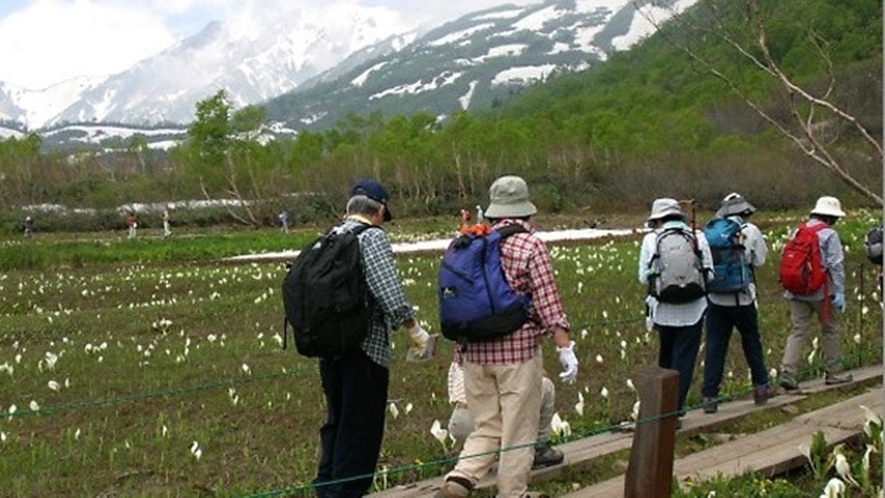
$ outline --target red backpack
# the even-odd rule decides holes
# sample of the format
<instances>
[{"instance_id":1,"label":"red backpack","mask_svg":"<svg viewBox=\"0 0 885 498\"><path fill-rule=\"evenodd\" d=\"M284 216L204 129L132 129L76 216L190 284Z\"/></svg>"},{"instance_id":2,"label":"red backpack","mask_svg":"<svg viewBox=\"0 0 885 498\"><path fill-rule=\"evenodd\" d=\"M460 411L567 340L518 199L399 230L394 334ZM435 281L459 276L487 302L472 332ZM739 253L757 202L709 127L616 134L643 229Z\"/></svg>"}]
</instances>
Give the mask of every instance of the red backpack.
<instances>
[{"instance_id":1,"label":"red backpack","mask_svg":"<svg viewBox=\"0 0 885 498\"><path fill-rule=\"evenodd\" d=\"M828 276L822 262L818 232L829 225L823 223L812 226L804 224L799 226L794 236L786 244L783 251L779 269L779 280L785 289L796 295L809 295L826 285Z\"/></svg>"}]
</instances>

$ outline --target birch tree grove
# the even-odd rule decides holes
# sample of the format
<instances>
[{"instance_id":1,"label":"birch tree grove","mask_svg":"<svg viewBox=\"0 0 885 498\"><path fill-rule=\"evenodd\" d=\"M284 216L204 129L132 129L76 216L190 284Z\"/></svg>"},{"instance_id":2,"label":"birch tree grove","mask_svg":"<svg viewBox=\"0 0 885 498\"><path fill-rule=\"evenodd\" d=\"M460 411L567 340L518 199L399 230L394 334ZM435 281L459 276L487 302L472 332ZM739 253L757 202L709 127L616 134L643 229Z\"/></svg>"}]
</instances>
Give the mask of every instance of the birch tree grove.
<instances>
[{"instance_id":1,"label":"birch tree grove","mask_svg":"<svg viewBox=\"0 0 885 498\"><path fill-rule=\"evenodd\" d=\"M858 91L875 92L876 112L882 112L882 71L880 67L867 86L842 79L840 69L850 65L852 55L843 50L839 61L833 57L834 41L828 37L845 36L844 45L852 43L845 28L841 31L802 24L803 15L812 9L839 8L833 2L807 1L774 2L762 0L700 0L696 6L667 23L658 22L654 13L656 9L675 9L672 5L661 7L658 2L635 2L634 6L666 40L684 52L696 67L720 80L764 121L809 158L860 194L882 206L881 179L875 190L857 178L852 169L865 162L868 167L882 168L883 160L882 137L871 131L872 127L860 115L870 110L851 104L845 96ZM816 64L820 78L815 81L797 81L791 74L791 64ZM786 49L773 43L770 34L777 31L780 45L787 39L796 46L804 44L803 52L809 57L785 57ZM730 50L730 63L724 63L721 54L714 55L703 46L709 40ZM858 0L872 17L877 14L881 30L881 2ZM775 9L790 9L794 15L773 15ZM795 29L800 36L791 39L783 34ZM879 35L877 47L869 47L871 51L883 52ZM775 24L775 17L781 24L787 18L792 25Z\"/></svg>"}]
</instances>

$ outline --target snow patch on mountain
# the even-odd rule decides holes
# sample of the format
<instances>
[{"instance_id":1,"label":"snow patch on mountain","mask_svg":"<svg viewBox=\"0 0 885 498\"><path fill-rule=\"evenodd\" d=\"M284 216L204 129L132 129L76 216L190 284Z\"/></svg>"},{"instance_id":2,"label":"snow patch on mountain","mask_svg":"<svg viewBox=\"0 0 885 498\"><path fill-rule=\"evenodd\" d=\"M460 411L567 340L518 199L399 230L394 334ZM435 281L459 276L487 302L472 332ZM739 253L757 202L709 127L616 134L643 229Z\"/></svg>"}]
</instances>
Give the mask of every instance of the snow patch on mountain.
<instances>
[{"instance_id":1,"label":"snow patch on mountain","mask_svg":"<svg viewBox=\"0 0 885 498\"><path fill-rule=\"evenodd\" d=\"M508 10L491 12L477 15L472 17L473 20L479 20L481 21L486 20L511 19L517 17L523 13L525 9L511 9L513 10Z\"/></svg>"},{"instance_id":2,"label":"snow patch on mountain","mask_svg":"<svg viewBox=\"0 0 885 498\"><path fill-rule=\"evenodd\" d=\"M426 43L427 46L435 47L452 44L459 42L468 38L475 33L494 27L494 23L484 23L451 33Z\"/></svg>"},{"instance_id":3,"label":"snow patch on mountain","mask_svg":"<svg viewBox=\"0 0 885 498\"><path fill-rule=\"evenodd\" d=\"M459 72L452 72L446 71L436 77L432 78L430 82L426 83L422 80L388 89L374 94L369 97L369 101L383 98L392 95L419 94L425 92L434 90L453 83L463 74Z\"/></svg>"},{"instance_id":4,"label":"snow patch on mountain","mask_svg":"<svg viewBox=\"0 0 885 498\"><path fill-rule=\"evenodd\" d=\"M479 82L476 80L472 80L469 84L467 93L457 99L463 111L468 109L474 92Z\"/></svg>"},{"instance_id":5,"label":"snow patch on mountain","mask_svg":"<svg viewBox=\"0 0 885 498\"><path fill-rule=\"evenodd\" d=\"M518 82L523 84L535 81L542 81L558 67L554 64L545 64L538 66L529 66L513 67L500 72L493 78L491 84L496 85Z\"/></svg>"},{"instance_id":6,"label":"snow patch on mountain","mask_svg":"<svg viewBox=\"0 0 885 498\"><path fill-rule=\"evenodd\" d=\"M383 67L389 62L383 61L379 63L372 66L364 71L350 82L356 86L362 86L372 72L379 70Z\"/></svg>"}]
</instances>

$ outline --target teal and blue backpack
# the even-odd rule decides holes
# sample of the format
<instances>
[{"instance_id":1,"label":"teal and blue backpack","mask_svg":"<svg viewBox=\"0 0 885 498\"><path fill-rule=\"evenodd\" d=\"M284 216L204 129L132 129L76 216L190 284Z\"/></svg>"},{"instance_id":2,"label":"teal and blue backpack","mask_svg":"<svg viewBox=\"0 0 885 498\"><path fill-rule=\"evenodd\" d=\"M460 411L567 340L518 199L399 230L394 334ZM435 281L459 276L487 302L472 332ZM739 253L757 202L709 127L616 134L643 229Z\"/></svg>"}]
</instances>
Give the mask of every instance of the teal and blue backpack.
<instances>
[{"instance_id":1,"label":"teal and blue backpack","mask_svg":"<svg viewBox=\"0 0 885 498\"><path fill-rule=\"evenodd\" d=\"M707 283L707 291L713 293L735 293L747 290L752 280L752 268L748 260L743 242L742 230L743 226L732 219L724 218L716 218L707 223L703 230L709 244L714 264L713 279Z\"/></svg>"}]
</instances>

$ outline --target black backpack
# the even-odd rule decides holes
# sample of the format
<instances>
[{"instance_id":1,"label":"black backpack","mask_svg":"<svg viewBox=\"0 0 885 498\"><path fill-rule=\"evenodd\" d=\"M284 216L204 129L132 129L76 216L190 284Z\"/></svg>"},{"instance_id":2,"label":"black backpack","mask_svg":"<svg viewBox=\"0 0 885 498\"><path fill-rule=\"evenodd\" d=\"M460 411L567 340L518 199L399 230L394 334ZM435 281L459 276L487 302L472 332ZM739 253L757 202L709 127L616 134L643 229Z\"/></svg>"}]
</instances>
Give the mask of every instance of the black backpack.
<instances>
[{"instance_id":1,"label":"black backpack","mask_svg":"<svg viewBox=\"0 0 885 498\"><path fill-rule=\"evenodd\" d=\"M358 234L374 226L361 224L348 231L335 232L334 228L304 248L290 265L282 284L282 297L285 313L283 349L286 349L287 324L292 324L297 351L303 356L332 358L341 356L360 347L368 334L372 309L372 301L362 268Z\"/></svg>"}]
</instances>

